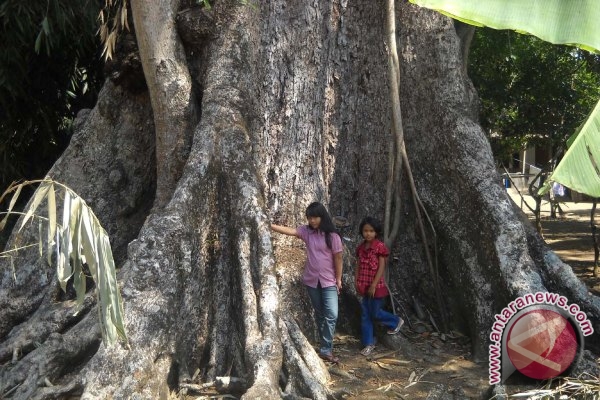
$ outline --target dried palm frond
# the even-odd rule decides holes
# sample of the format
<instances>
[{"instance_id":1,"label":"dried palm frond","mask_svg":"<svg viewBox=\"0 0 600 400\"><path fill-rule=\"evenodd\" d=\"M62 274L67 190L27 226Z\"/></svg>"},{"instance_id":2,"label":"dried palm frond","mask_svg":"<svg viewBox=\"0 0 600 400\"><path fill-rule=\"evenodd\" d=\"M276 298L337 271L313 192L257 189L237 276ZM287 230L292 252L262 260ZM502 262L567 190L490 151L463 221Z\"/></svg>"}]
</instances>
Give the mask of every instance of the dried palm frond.
<instances>
[{"instance_id":1,"label":"dried palm frond","mask_svg":"<svg viewBox=\"0 0 600 400\"><path fill-rule=\"evenodd\" d=\"M81 197L65 185L49 179L12 183L0 197L0 204L6 196L12 195L8 210L0 223L0 230L3 228L9 215L22 215L17 234L22 230L29 221L35 219L39 220L38 239L40 258L46 250L46 261L52 266L53 255L61 288L66 292L67 282L72 279L77 298L77 304L82 305L86 291L86 276L84 270L84 265L88 268L95 283L103 338L104 342L112 345L119 337L127 343L127 337L124 326L122 298L117 286L115 265L108 235L91 209ZM14 212L13 208L24 186L40 184L24 212ZM35 244L7 250L0 253L0 257L10 257L12 265L16 253L21 249L35 245ZM57 222L57 197L62 199L62 223ZM44 201L47 205L47 217L38 214L38 208ZM47 225L46 235L43 234L43 224ZM13 265L13 277L16 277Z\"/></svg>"}]
</instances>

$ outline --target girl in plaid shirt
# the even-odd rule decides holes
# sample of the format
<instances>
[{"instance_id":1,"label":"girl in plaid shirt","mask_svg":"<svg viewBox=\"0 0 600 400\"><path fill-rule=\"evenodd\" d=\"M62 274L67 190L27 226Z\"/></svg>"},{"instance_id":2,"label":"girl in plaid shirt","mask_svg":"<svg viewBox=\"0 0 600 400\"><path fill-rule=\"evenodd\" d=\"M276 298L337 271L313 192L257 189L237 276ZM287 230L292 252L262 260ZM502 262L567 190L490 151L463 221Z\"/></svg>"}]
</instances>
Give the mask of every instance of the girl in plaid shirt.
<instances>
[{"instance_id":1,"label":"girl in plaid shirt","mask_svg":"<svg viewBox=\"0 0 600 400\"><path fill-rule=\"evenodd\" d=\"M374 331L374 323L378 322L388 327L387 333L391 335L398 333L404 322L401 318L382 309L383 299L390 294L384 280L384 272L389 251L383 242L377 238L381 233L381 223L372 217L365 217L360 225L359 231L364 240L357 248L356 253L358 262L355 282L358 293L363 296L361 304L361 340L364 347L360 353L366 356L371 354L375 350Z\"/></svg>"}]
</instances>

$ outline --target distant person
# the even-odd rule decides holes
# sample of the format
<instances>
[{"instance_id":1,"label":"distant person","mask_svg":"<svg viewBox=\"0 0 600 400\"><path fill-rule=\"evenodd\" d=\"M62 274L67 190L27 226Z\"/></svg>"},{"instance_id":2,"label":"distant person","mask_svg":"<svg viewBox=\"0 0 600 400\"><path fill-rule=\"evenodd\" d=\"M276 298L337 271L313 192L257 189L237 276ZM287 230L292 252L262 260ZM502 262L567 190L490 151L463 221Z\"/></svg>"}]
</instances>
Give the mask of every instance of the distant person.
<instances>
[{"instance_id":1,"label":"distant person","mask_svg":"<svg viewBox=\"0 0 600 400\"><path fill-rule=\"evenodd\" d=\"M323 360L334 363L339 363L339 358L333 355L333 340L338 314L338 296L342 286L342 244L341 239L327 210L321 203L313 202L307 208L305 213L308 224L294 228L271 224L271 229L276 232L300 238L305 242L307 258L303 276L303 282L307 288L308 294L315 313L320 340L320 346L319 355Z\"/></svg>"},{"instance_id":2,"label":"distant person","mask_svg":"<svg viewBox=\"0 0 600 400\"><path fill-rule=\"evenodd\" d=\"M389 328L387 333L391 335L398 333L404 323L403 319L382 309L384 299L388 296L389 292L384 280L384 274L389 251L386 246L379 238L382 232L382 227L379 221L371 217L365 217L360 224L359 231L364 240L356 249L357 265L355 282L358 293L363 297L361 303L361 340L363 347L360 353L368 357L375 349L374 323L381 323Z\"/></svg>"},{"instance_id":3,"label":"distant person","mask_svg":"<svg viewBox=\"0 0 600 400\"><path fill-rule=\"evenodd\" d=\"M551 190L549 194L550 202L550 208L551 212L550 217L552 219L556 219L556 211L558 211L561 216L565 213L560 206L560 202L559 197L564 199L565 195L566 195L565 188L563 185L557 182L553 182L552 185Z\"/></svg>"}]
</instances>

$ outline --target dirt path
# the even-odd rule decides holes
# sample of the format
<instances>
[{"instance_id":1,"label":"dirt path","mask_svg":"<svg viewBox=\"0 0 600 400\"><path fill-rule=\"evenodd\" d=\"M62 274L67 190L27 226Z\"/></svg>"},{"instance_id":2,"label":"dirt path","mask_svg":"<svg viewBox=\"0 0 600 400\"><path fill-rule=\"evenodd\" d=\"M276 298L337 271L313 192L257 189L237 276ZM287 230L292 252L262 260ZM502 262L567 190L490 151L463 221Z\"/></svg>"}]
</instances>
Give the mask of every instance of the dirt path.
<instances>
[{"instance_id":1,"label":"dirt path","mask_svg":"<svg viewBox=\"0 0 600 400\"><path fill-rule=\"evenodd\" d=\"M565 213L556 219L551 219L548 217L542 217L542 228L544 237L546 241L562 260L569 264L580 278L595 295L600 295L600 277L593 277L594 258L593 244L590 223L590 216L591 204L588 204L589 208L570 211L564 207ZM595 220L598 221L598 215Z\"/></svg>"},{"instance_id":2,"label":"dirt path","mask_svg":"<svg viewBox=\"0 0 600 400\"><path fill-rule=\"evenodd\" d=\"M572 267L575 272L594 294L600 295L600 278L593 277L594 253L590 222L590 217L592 206L592 202L568 202L560 203L561 213L557 213L557 219L550 218L550 205L547 201L543 201L541 207L541 214L542 232L545 240L561 259ZM509 189L508 193L516 204L527 214L531 221L534 221L534 217L527 204L533 207L535 203L530 196L520 197L515 189ZM600 224L600 210L596 210L596 224Z\"/></svg>"},{"instance_id":3,"label":"dirt path","mask_svg":"<svg viewBox=\"0 0 600 400\"><path fill-rule=\"evenodd\" d=\"M377 351L367 358L359 354L361 346L357 338L346 336L337 337L335 345L342 361L340 365L331 367L332 389L338 393L338 398L353 400L398 399L479 399L488 390L488 376L487 363L477 364L470 360L469 339L454 332L452 336L442 335L428 330L421 333L416 333L408 327L403 327L402 333L397 337L388 339L400 344L401 350L391 351L383 345L377 346Z\"/></svg>"}]
</instances>

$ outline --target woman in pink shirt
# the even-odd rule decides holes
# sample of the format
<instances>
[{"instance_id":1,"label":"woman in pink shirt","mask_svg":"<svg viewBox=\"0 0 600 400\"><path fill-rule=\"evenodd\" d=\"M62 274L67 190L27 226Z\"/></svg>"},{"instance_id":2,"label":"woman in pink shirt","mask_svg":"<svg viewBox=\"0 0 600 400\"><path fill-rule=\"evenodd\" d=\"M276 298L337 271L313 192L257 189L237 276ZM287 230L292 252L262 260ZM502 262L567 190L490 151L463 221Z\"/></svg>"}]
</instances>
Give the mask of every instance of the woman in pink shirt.
<instances>
[{"instance_id":1,"label":"woman in pink shirt","mask_svg":"<svg viewBox=\"0 0 600 400\"><path fill-rule=\"evenodd\" d=\"M303 282L306 287L315 313L320 339L320 347L319 356L326 361L336 363L340 361L333 353L333 338L338 315L338 297L342 284L342 243L329 214L321 203L313 202L306 208L306 216L308 224L293 228L272 224L271 228L276 232L300 238L305 242L307 258L303 276Z\"/></svg>"}]
</instances>

